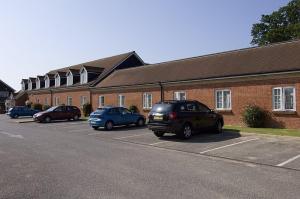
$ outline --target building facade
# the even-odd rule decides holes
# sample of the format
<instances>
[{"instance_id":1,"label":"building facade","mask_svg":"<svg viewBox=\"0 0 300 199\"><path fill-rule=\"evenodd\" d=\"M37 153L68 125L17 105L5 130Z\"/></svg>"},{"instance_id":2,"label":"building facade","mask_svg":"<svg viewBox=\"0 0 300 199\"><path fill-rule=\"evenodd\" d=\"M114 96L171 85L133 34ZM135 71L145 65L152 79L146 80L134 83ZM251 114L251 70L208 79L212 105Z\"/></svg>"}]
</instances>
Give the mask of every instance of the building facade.
<instances>
[{"instance_id":1,"label":"building facade","mask_svg":"<svg viewBox=\"0 0 300 199\"><path fill-rule=\"evenodd\" d=\"M94 109L102 106L111 105L128 107L132 105L137 106L140 112L146 116L155 103L164 100L199 100L224 116L225 124L242 125L242 113L247 105L258 105L267 111L270 115L267 125L271 127L300 128L299 104L300 96L300 40L280 43L262 47L257 47L237 50L178 60L154 64L136 63L133 67L130 62L125 66L119 66L103 77L103 71L97 70L96 79L92 80L87 86L67 87L55 86L50 89L36 89L29 92L29 101L53 105L62 104L71 104L79 106L86 102L90 102ZM90 69L84 67L85 71L80 69L79 81L82 83L87 81L81 73L87 73ZM135 53L135 60L142 60Z\"/></svg>"},{"instance_id":2,"label":"building facade","mask_svg":"<svg viewBox=\"0 0 300 199\"><path fill-rule=\"evenodd\" d=\"M14 93L14 89L12 88L4 82L1 79L0 81L0 114L5 113L7 109L6 108L5 103L7 98Z\"/></svg>"}]
</instances>

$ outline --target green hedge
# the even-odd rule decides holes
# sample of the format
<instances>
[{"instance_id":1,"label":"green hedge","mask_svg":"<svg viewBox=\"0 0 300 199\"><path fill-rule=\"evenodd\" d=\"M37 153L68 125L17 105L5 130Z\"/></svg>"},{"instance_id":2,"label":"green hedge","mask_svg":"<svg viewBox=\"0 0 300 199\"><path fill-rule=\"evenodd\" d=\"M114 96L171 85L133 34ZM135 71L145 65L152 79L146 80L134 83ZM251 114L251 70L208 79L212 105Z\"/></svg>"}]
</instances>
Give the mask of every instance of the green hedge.
<instances>
[{"instance_id":1,"label":"green hedge","mask_svg":"<svg viewBox=\"0 0 300 199\"><path fill-rule=\"evenodd\" d=\"M89 103L85 103L83 106L82 110L85 117L89 116L91 114L92 110L92 105Z\"/></svg>"},{"instance_id":2,"label":"green hedge","mask_svg":"<svg viewBox=\"0 0 300 199\"><path fill-rule=\"evenodd\" d=\"M132 104L129 108L130 111L134 113L138 113L139 111L137 107L138 106L133 105Z\"/></svg>"},{"instance_id":3,"label":"green hedge","mask_svg":"<svg viewBox=\"0 0 300 199\"><path fill-rule=\"evenodd\" d=\"M267 115L265 111L263 109L256 105L247 105L242 115L244 123L249 127L257 128L262 127L264 127L264 125L266 121Z\"/></svg>"},{"instance_id":4,"label":"green hedge","mask_svg":"<svg viewBox=\"0 0 300 199\"><path fill-rule=\"evenodd\" d=\"M39 103L33 103L31 106L32 109L37 110L41 110L39 111L43 110L43 105Z\"/></svg>"}]
</instances>

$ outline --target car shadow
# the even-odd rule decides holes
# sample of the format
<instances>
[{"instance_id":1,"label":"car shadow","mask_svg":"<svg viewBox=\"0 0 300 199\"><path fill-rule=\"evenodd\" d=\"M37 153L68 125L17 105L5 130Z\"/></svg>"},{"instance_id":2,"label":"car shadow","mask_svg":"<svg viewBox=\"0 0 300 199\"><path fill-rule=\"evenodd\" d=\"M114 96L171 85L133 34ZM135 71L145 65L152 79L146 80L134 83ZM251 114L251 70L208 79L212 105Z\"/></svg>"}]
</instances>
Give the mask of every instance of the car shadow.
<instances>
[{"instance_id":1,"label":"car shadow","mask_svg":"<svg viewBox=\"0 0 300 199\"><path fill-rule=\"evenodd\" d=\"M147 129L147 126L140 126L142 127L134 125L126 126L126 125L124 126L114 126L114 128L110 131L117 131L119 132L131 130L143 130ZM100 128L96 130L101 131L108 131L104 129L104 128Z\"/></svg>"},{"instance_id":2,"label":"car shadow","mask_svg":"<svg viewBox=\"0 0 300 199\"><path fill-rule=\"evenodd\" d=\"M177 136L173 134L166 134L162 137L159 138L160 140L165 141L181 142L186 143L201 143L216 142L220 142L228 140L235 139L241 137L240 131L239 131L235 129L224 129L222 133L218 134L211 133L207 131L200 132L196 134L195 134L189 139L181 139Z\"/></svg>"},{"instance_id":3,"label":"car shadow","mask_svg":"<svg viewBox=\"0 0 300 199\"><path fill-rule=\"evenodd\" d=\"M63 123L67 123L82 122L87 120L81 119L77 120L53 120L49 123L41 122L42 123L48 124Z\"/></svg>"}]
</instances>

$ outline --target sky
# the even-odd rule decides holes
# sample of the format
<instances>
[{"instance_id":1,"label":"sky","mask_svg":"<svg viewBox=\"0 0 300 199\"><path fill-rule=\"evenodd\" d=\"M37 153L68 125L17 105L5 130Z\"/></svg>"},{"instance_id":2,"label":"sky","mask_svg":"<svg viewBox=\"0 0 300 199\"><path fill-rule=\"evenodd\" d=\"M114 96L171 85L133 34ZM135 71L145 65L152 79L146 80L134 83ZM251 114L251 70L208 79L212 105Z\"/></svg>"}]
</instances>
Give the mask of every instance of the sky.
<instances>
[{"instance_id":1,"label":"sky","mask_svg":"<svg viewBox=\"0 0 300 199\"><path fill-rule=\"evenodd\" d=\"M35 77L46 73L51 70L101 58L131 51L136 51L143 60L148 63L155 63L237 49L251 47L251 30L252 24L259 22L261 15L270 13L287 4L290 0L46 0L0 0L0 78L15 89L20 90L20 83L22 78Z\"/></svg>"}]
</instances>

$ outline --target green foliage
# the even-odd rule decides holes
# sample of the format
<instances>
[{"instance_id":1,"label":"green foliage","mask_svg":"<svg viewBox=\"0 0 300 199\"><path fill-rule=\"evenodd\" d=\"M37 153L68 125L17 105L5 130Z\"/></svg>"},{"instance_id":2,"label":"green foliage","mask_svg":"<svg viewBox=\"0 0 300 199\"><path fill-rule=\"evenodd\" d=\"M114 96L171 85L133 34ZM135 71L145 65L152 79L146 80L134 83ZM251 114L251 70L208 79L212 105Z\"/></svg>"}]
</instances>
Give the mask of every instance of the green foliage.
<instances>
[{"instance_id":1,"label":"green foliage","mask_svg":"<svg viewBox=\"0 0 300 199\"><path fill-rule=\"evenodd\" d=\"M263 109L258 106L254 105L247 105L242 115L244 123L249 127L255 128L262 127L264 126L266 118L267 118L267 114L266 113Z\"/></svg>"},{"instance_id":2,"label":"green foliage","mask_svg":"<svg viewBox=\"0 0 300 199\"><path fill-rule=\"evenodd\" d=\"M31 106L32 109L36 110L40 110L40 112L43 108L43 105L39 103L33 103Z\"/></svg>"},{"instance_id":3,"label":"green foliage","mask_svg":"<svg viewBox=\"0 0 300 199\"><path fill-rule=\"evenodd\" d=\"M83 109L82 110L85 117L89 116L91 114L92 110L92 105L90 103L86 103L83 105Z\"/></svg>"},{"instance_id":4,"label":"green foliage","mask_svg":"<svg viewBox=\"0 0 300 199\"><path fill-rule=\"evenodd\" d=\"M277 11L275 11L269 15L262 15L260 22L253 25L252 29L251 34L253 38L251 44L255 45L259 45L259 46L278 42L287 41L300 38L300 0L291 0L286 6L282 7Z\"/></svg>"},{"instance_id":5,"label":"green foliage","mask_svg":"<svg viewBox=\"0 0 300 199\"><path fill-rule=\"evenodd\" d=\"M32 104L32 102L28 100L26 100L25 105L26 106L29 108L31 108Z\"/></svg>"},{"instance_id":6,"label":"green foliage","mask_svg":"<svg viewBox=\"0 0 300 199\"><path fill-rule=\"evenodd\" d=\"M50 108L52 106L47 105L43 105L43 109L44 111Z\"/></svg>"},{"instance_id":7,"label":"green foliage","mask_svg":"<svg viewBox=\"0 0 300 199\"><path fill-rule=\"evenodd\" d=\"M138 106L133 105L132 104L129 108L130 111L134 113L138 113L139 111L137 107Z\"/></svg>"}]
</instances>

